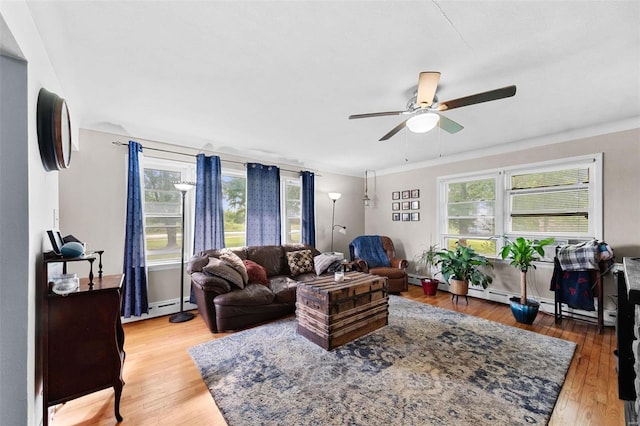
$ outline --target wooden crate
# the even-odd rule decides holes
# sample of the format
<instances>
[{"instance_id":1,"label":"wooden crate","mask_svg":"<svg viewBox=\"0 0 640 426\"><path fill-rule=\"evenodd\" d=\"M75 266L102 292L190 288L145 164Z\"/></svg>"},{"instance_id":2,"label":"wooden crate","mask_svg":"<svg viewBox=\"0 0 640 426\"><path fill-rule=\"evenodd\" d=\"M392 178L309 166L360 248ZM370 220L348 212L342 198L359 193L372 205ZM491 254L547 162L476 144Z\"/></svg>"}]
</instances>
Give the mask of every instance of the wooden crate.
<instances>
[{"instance_id":1,"label":"wooden crate","mask_svg":"<svg viewBox=\"0 0 640 426\"><path fill-rule=\"evenodd\" d=\"M314 281L305 283L298 283L297 290L296 317L298 322L297 332L325 349L330 350L384 326L388 323L388 309L387 278L358 272L346 273L346 280L342 282L335 282L333 276L322 277Z\"/></svg>"}]
</instances>

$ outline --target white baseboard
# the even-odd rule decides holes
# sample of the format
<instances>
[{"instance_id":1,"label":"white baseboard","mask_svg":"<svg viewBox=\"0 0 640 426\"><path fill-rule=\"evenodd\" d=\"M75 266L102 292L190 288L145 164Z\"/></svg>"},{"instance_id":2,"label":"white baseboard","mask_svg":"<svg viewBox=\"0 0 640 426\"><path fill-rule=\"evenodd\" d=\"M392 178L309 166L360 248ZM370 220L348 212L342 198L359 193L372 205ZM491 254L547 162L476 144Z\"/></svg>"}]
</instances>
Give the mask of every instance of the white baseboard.
<instances>
[{"instance_id":1,"label":"white baseboard","mask_svg":"<svg viewBox=\"0 0 640 426\"><path fill-rule=\"evenodd\" d=\"M127 318L122 317L122 323L126 323L174 314L180 311L180 302L179 298L175 298L175 299L153 302L149 304L149 312L138 317L134 316ZM183 302L183 310L186 311L197 309L197 305L189 302L189 297L186 297Z\"/></svg>"}]
</instances>

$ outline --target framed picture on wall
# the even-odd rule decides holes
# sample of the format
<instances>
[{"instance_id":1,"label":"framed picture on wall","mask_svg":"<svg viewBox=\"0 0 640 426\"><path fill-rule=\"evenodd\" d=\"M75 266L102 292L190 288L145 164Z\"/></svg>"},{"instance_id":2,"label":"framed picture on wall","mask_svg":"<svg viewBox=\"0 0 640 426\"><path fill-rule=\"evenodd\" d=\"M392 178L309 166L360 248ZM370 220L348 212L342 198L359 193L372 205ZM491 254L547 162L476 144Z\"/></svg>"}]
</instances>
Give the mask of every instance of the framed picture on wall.
<instances>
[{"instance_id":1,"label":"framed picture on wall","mask_svg":"<svg viewBox=\"0 0 640 426\"><path fill-rule=\"evenodd\" d=\"M402 210L409 210L410 208L410 203L409 201L405 201L403 202L402 203Z\"/></svg>"},{"instance_id":2,"label":"framed picture on wall","mask_svg":"<svg viewBox=\"0 0 640 426\"><path fill-rule=\"evenodd\" d=\"M392 192L392 200L399 200L400 198L400 191L396 191Z\"/></svg>"},{"instance_id":3,"label":"framed picture on wall","mask_svg":"<svg viewBox=\"0 0 640 426\"><path fill-rule=\"evenodd\" d=\"M411 210L418 210L420 207L420 201L411 201Z\"/></svg>"},{"instance_id":4,"label":"framed picture on wall","mask_svg":"<svg viewBox=\"0 0 640 426\"><path fill-rule=\"evenodd\" d=\"M392 221L400 221L400 213L392 213Z\"/></svg>"},{"instance_id":5,"label":"framed picture on wall","mask_svg":"<svg viewBox=\"0 0 640 426\"><path fill-rule=\"evenodd\" d=\"M410 213L406 212L408 213L402 213L402 221L410 221Z\"/></svg>"},{"instance_id":6,"label":"framed picture on wall","mask_svg":"<svg viewBox=\"0 0 640 426\"><path fill-rule=\"evenodd\" d=\"M419 221L420 219L420 213L418 212L412 212L411 215L411 221Z\"/></svg>"},{"instance_id":7,"label":"framed picture on wall","mask_svg":"<svg viewBox=\"0 0 640 426\"><path fill-rule=\"evenodd\" d=\"M420 194L420 193L419 189L414 189L410 191L410 198L419 198Z\"/></svg>"},{"instance_id":8,"label":"framed picture on wall","mask_svg":"<svg viewBox=\"0 0 640 426\"><path fill-rule=\"evenodd\" d=\"M402 191L402 199L409 199L410 197L410 190L404 190L406 191Z\"/></svg>"},{"instance_id":9,"label":"framed picture on wall","mask_svg":"<svg viewBox=\"0 0 640 426\"><path fill-rule=\"evenodd\" d=\"M393 202L392 205L392 209L393 211L397 211L400 210L400 202Z\"/></svg>"}]
</instances>

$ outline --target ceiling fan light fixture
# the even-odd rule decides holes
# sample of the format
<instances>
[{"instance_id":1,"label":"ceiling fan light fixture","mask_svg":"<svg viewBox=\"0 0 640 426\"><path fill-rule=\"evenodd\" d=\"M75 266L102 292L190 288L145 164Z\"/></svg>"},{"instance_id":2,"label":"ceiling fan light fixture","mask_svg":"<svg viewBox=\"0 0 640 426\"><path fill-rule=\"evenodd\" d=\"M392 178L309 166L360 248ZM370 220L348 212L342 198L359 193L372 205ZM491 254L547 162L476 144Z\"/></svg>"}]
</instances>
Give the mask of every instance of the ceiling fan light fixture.
<instances>
[{"instance_id":1,"label":"ceiling fan light fixture","mask_svg":"<svg viewBox=\"0 0 640 426\"><path fill-rule=\"evenodd\" d=\"M438 114L428 112L426 113L418 114L408 119L406 123L407 128L411 131L415 133L425 133L433 129L437 124L440 118Z\"/></svg>"}]
</instances>

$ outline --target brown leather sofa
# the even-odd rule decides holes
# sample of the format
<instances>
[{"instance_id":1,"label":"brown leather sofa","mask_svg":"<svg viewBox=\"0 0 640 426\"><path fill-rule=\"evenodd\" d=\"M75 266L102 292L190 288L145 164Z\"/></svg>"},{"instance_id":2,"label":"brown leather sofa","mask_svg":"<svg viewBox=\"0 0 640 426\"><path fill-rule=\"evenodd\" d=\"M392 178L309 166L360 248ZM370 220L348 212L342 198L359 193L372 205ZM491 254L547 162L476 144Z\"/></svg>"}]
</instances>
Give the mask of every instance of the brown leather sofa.
<instances>
[{"instance_id":1,"label":"brown leather sofa","mask_svg":"<svg viewBox=\"0 0 640 426\"><path fill-rule=\"evenodd\" d=\"M388 293L397 293L408 290L408 276L406 272L408 265L408 261L404 259L395 258L395 250L393 242L388 236L380 236L382 247L389 261L390 266L369 267L367 261L359 257L357 250L350 246L350 250L354 249L354 261L357 268L363 272L375 275L388 277Z\"/></svg>"},{"instance_id":2,"label":"brown leather sofa","mask_svg":"<svg viewBox=\"0 0 640 426\"><path fill-rule=\"evenodd\" d=\"M302 244L291 244L278 246L252 246L230 249L243 260L251 260L260 265L266 270L268 285L249 283L242 290L226 280L203 272L203 268L208 264L211 257L219 258L221 250L207 250L194 255L190 260L186 270L190 275L199 312L212 333L235 330L293 313L295 310L297 282L313 280L318 276L314 273L304 273L291 278L286 252L310 249L314 257L321 253L313 247Z\"/></svg>"}]
</instances>

